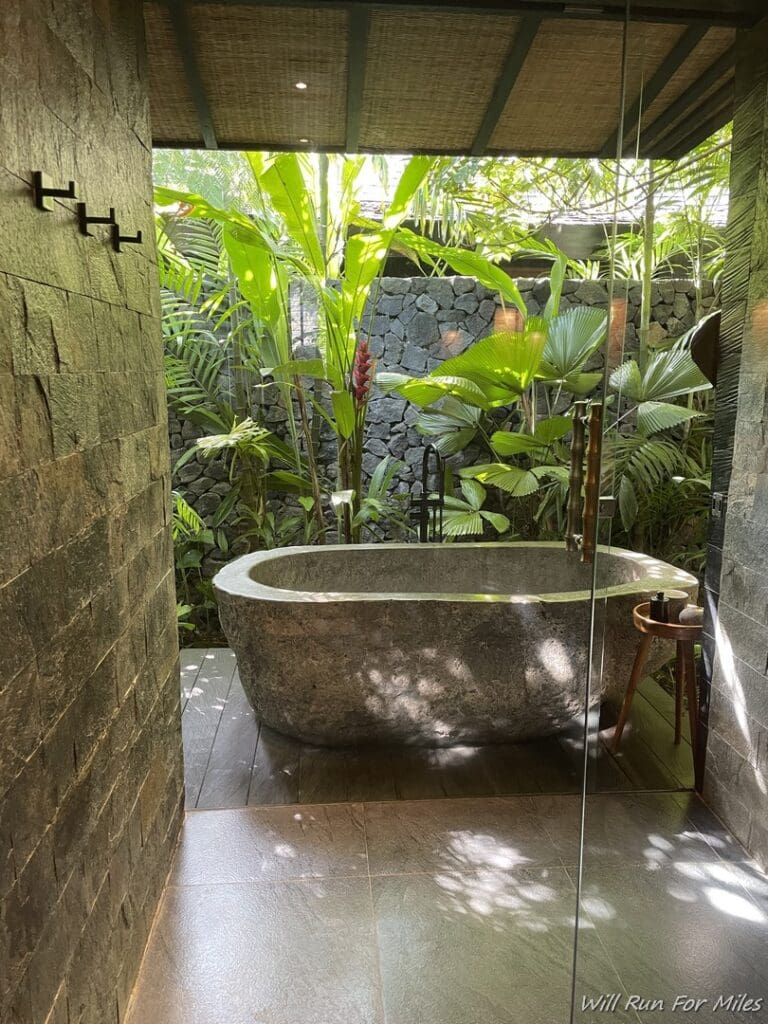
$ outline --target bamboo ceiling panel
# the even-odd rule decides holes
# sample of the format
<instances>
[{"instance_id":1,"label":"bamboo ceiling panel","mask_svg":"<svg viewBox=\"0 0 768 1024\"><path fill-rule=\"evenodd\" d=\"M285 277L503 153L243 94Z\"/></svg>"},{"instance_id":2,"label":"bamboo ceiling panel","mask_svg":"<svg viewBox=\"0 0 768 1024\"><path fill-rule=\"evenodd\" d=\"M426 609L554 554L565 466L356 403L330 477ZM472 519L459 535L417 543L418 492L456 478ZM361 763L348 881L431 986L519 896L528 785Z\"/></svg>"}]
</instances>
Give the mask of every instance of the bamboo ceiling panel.
<instances>
[{"instance_id":1,"label":"bamboo ceiling panel","mask_svg":"<svg viewBox=\"0 0 768 1024\"><path fill-rule=\"evenodd\" d=\"M512 151L545 154L552 152L553 139L557 137L562 154L599 154L617 126L621 100L623 26L618 22L553 19L542 22L490 142L489 150L496 152ZM627 105L631 104L640 92L644 75L656 69L682 33L683 27L642 23L631 25L627 80Z\"/></svg>"},{"instance_id":2,"label":"bamboo ceiling panel","mask_svg":"<svg viewBox=\"0 0 768 1024\"><path fill-rule=\"evenodd\" d=\"M267 148L294 145L303 137L319 148L344 147L347 61L347 14L338 8L322 11L302 7L215 5L201 4L189 8L193 32L202 43L199 54L200 72L211 109L216 136L221 146L240 146L257 139ZM296 82L305 82L307 89L296 89Z\"/></svg>"},{"instance_id":3,"label":"bamboo ceiling panel","mask_svg":"<svg viewBox=\"0 0 768 1024\"><path fill-rule=\"evenodd\" d=\"M709 30L702 40L687 59L671 77L658 96L643 113L641 120L642 129L648 128L670 105L674 100L692 86L722 54L732 46L735 40L735 31L730 29L714 28ZM676 119L672 124L678 123L685 115L680 119ZM642 130L640 141L642 150Z\"/></svg>"},{"instance_id":4,"label":"bamboo ceiling panel","mask_svg":"<svg viewBox=\"0 0 768 1024\"><path fill-rule=\"evenodd\" d=\"M202 139L195 107L188 85L168 13L162 3L145 4L145 28L147 40L151 113L153 138L202 145Z\"/></svg>"},{"instance_id":5,"label":"bamboo ceiling panel","mask_svg":"<svg viewBox=\"0 0 768 1024\"><path fill-rule=\"evenodd\" d=\"M376 150L391 150L393 138L401 151L467 152L471 147L519 23L517 18L468 14L405 14L401 11L374 11L371 15L361 123L361 148Z\"/></svg>"},{"instance_id":6,"label":"bamboo ceiling panel","mask_svg":"<svg viewBox=\"0 0 768 1024\"><path fill-rule=\"evenodd\" d=\"M522 0L471 2L445 8L415 0L376 4L347 0L145 0L153 144L167 146L344 151L470 153L605 156L614 146L620 111L623 23L601 7L599 14L589 11L591 0L580 0L579 11L542 15L540 0L532 11L519 10ZM665 156L698 141L729 118L735 28L722 26L730 11L746 13L752 0L732 0L707 8L708 0L675 0L682 21L639 20L630 24L626 105L629 142L639 117L649 145L640 140L640 155ZM695 5L698 20L683 23ZM659 17L671 8L658 3Z\"/></svg>"}]
</instances>

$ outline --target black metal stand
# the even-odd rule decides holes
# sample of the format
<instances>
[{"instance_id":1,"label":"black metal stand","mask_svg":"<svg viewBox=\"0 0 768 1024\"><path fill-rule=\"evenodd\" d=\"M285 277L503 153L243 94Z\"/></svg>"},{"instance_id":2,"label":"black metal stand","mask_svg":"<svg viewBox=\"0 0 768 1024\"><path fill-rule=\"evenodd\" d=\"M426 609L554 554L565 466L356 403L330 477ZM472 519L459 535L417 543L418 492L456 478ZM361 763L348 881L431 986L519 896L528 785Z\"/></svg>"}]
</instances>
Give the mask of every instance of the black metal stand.
<instances>
[{"instance_id":1,"label":"black metal stand","mask_svg":"<svg viewBox=\"0 0 768 1024\"><path fill-rule=\"evenodd\" d=\"M411 516L419 525L419 541L423 543L432 542L441 543L444 538L444 530L443 517L445 498L444 460L436 447L430 443L425 449L422 462L421 491L420 496L411 498ZM429 497L429 463L431 454L435 459L435 471L438 477L438 490L437 497Z\"/></svg>"}]
</instances>

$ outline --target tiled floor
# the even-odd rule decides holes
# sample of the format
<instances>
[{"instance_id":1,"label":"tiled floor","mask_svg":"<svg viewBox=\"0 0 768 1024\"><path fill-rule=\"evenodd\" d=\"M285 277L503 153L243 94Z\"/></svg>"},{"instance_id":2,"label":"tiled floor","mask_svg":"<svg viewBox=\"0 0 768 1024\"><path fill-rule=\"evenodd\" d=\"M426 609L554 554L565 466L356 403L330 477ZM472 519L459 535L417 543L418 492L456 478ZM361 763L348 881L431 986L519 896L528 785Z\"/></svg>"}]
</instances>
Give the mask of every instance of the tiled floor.
<instances>
[{"instance_id":1,"label":"tiled floor","mask_svg":"<svg viewBox=\"0 0 768 1024\"><path fill-rule=\"evenodd\" d=\"M579 811L579 797L541 795L255 808L188 813L175 865L157 917L129 1013L128 1024L566 1024L569 1014ZM576 1002L618 994L615 1011L586 1010L575 1017L584 1024L602 1022L758 1022L766 1016L711 1009L718 996L768 997L768 885L701 802L687 794L606 794L588 798L586 856ZM668 1000L665 1011L636 1012L623 1006L632 996ZM694 1014L670 1009L675 996L685 994L711 1001Z\"/></svg>"},{"instance_id":2,"label":"tiled floor","mask_svg":"<svg viewBox=\"0 0 768 1024\"><path fill-rule=\"evenodd\" d=\"M187 807L200 809L229 808L250 805L505 795L535 793L579 793L582 767L580 724L576 722L573 737L566 734L521 744L441 749L385 748L363 750L318 748L299 743L258 725L240 684L233 651L223 648L182 651L182 689ZM612 791L691 788L692 762L689 744L673 745L673 700L649 678L639 689L618 757L601 745L593 784L599 791Z\"/></svg>"}]
</instances>

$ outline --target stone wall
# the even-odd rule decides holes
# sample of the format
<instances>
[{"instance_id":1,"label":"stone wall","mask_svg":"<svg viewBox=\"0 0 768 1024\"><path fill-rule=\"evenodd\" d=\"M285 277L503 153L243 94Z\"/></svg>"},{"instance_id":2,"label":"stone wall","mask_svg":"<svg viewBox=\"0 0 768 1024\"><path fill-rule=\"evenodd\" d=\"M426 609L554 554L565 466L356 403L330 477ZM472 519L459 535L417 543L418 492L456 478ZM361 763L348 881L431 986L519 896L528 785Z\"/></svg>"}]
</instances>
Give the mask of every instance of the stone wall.
<instances>
[{"instance_id":1,"label":"stone wall","mask_svg":"<svg viewBox=\"0 0 768 1024\"><path fill-rule=\"evenodd\" d=\"M468 277L420 278L384 278L362 321L380 370L409 372L418 375L435 369L446 359L463 351L469 345L500 326L501 299L476 281ZM404 464L394 483L399 492L410 491L419 479L425 439L414 427L418 412L397 395L386 395L376 388L369 407L366 450L363 465L367 476L387 454ZM652 286L652 336L656 339L678 336L694 323L695 292L689 280L661 280ZM223 463L197 457L181 469L174 483L204 518L210 519L228 491ZM295 342L304 354L315 354L316 318L312 302L295 294L292 309ZM608 307L607 285L601 281L566 281L560 309L583 305ZM637 282L627 285L626 353L637 351L641 290ZM530 314L540 313L549 297L549 280L519 279L517 283ZM171 414L170 439L174 462L200 432ZM275 398L266 397L265 424L279 431L286 415ZM319 454L329 477L333 478L335 447L326 428ZM212 572L232 555L214 551L206 557L206 572ZM457 466L477 459L478 451L470 449L451 459ZM709 311L714 301L712 284L705 283L703 307ZM602 351L593 358L590 369L602 369Z\"/></svg>"},{"instance_id":2,"label":"stone wall","mask_svg":"<svg viewBox=\"0 0 768 1024\"><path fill-rule=\"evenodd\" d=\"M704 794L707 801L754 856L768 867L768 541L765 528L768 517L768 241L765 230L768 191L768 19L741 38L737 63L737 89L731 176L731 211L728 229L728 259L723 290L723 322L717 392L713 486L723 497L721 514L712 516L706 584L707 614L705 648L712 671Z\"/></svg>"},{"instance_id":3,"label":"stone wall","mask_svg":"<svg viewBox=\"0 0 768 1024\"><path fill-rule=\"evenodd\" d=\"M0 1012L2 1024L115 1024L123 1014L171 858L183 810L177 638L168 515L168 445L151 202L150 141L141 4L114 0L28 0L0 4L2 118L0 122L0 517ZM31 169L45 170L58 186L72 178L94 214L114 205L125 231L143 230L146 243L115 254L100 228L89 238L79 235L72 201L57 202L53 213L37 211L30 193Z\"/></svg>"}]
</instances>

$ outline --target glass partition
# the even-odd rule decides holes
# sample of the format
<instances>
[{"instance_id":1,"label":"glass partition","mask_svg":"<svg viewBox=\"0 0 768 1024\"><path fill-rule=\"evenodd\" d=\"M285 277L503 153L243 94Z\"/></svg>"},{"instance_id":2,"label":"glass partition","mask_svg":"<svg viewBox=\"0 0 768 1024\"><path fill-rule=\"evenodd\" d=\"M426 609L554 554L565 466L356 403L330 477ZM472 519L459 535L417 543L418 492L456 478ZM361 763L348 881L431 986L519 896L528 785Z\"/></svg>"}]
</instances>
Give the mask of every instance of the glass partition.
<instances>
[{"instance_id":1,"label":"glass partition","mask_svg":"<svg viewBox=\"0 0 768 1024\"><path fill-rule=\"evenodd\" d=\"M729 43L724 29L671 25L663 37L652 23L629 20L625 36L622 124L616 140L614 232L610 248L610 323L605 348L601 466L597 514L590 671L587 704L582 841L576 878L578 903L572 1022L619 1021L658 1022L756 1020L768 996L763 952L768 933L767 882L698 793L706 739L700 718L702 628L698 600L705 574L715 393L706 374L717 335L718 273L727 204L729 140L722 133L706 141L707 122L695 104L675 117L658 117L658 100L686 54L703 66ZM716 101L718 84L713 80L708 94Z\"/></svg>"}]
</instances>

